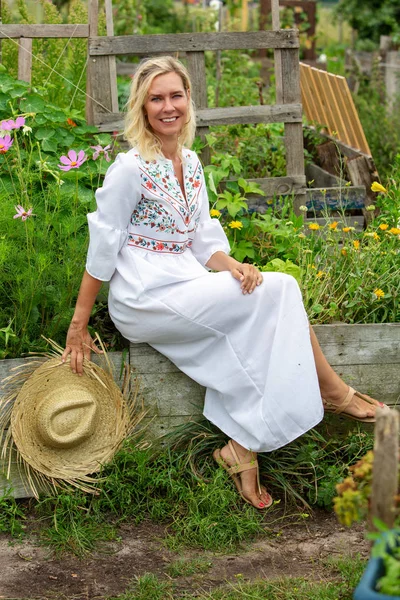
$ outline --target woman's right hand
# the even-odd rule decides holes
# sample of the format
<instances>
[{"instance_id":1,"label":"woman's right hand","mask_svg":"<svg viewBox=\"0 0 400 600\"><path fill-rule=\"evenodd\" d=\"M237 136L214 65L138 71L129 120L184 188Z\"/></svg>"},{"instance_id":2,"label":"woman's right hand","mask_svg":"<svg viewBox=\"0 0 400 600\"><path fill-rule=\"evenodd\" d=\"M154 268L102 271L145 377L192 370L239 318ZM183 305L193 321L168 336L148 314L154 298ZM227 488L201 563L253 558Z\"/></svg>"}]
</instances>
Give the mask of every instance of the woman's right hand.
<instances>
[{"instance_id":1,"label":"woman's right hand","mask_svg":"<svg viewBox=\"0 0 400 600\"><path fill-rule=\"evenodd\" d=\"M84 358L90 360L91 354L91 350L98 354L103 353L96 345L88 331L87 326L82 326L75 323L71 322L67 335L66 342L66 346L61 358L62 362L65 362L68 356L70 356L70 366L73 373L76 373L81 376L83 375L83 364Z\"/></svg>"}]
</instances>

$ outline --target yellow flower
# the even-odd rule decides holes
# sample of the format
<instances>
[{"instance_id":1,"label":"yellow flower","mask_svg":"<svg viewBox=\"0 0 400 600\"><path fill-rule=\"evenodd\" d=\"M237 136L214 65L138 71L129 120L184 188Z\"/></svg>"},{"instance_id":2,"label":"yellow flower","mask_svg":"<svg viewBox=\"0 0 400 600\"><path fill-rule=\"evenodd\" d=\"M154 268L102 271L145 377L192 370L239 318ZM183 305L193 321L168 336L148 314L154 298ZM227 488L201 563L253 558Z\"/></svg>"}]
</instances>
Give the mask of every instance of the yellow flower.
<instances>
[{"instance_id":1,"label":"yellow flower","mask_svg":"<svg viewBox=\"0 0 400 600\"><path fill-rule=\"evenodd\" d=\"M358 240L354 240L353 243L354 248L357 250L359 250L360 246L360 242Z\"/></svg>"},{"instance_id":2,"label":"yellow flower","mask_svg":"<svg viewBox=\"0 0 400 600\"><path fill-rule=\"evenodd\" d=\"M326 275L326 272L325 272L321 270L316 274L316 275L317 278L321 278Z\"/></svg>"},{"instance_id":3,"label":"yellow flower","mask_svg":"<svg viewBox=\"0 0 400 600\"><path fill-rule=\"evenodd\" d=\"M239 230L243 228L243 223L239 221L233 221L229 223L229 227L233 229L239 229Z\"/></svg>"},{"instance_id":4,"label":"yellow flower","mask_svg":"<svg viewBox=\"0 0 400 600\"><path fill-rule=\"evenodd\" d=\"M376 182L373 182L371 186L371 191L376 192L387 193L386 187L385 189L380 183Z\"/></svg>"},{"instance_id":5,"label":"yellow flower","mask_svg":"<svg viewBox=\"0 0 400 600\"><path fill-rule=\"evenodd\" d=\"M383 290L379 288L378 288L374 290L374 294L378 300L383 298L385 295L385 294Z\"/></svg>"},{"instance_id":6,"label":"yellow flower","mask_svg":"<svg viewBox=\"0 0 400 600\"><path fill-rule=\"evenodd\" d=\"M315 231L319 230L320 229L320 225L317 223L310 223L308 227L310 230Z\"/></svg>"},{"instance_id":7,"label":"yellow flower","mask_svg":"<svg viewBox=\"0 0 400 600\"><path fill-rule=\"evenodd\" d=\"M313 269L316 269L316 266L315 265L311 265L312 270Z\"/></svg>"},{"instance_id":8,"label":"yellow flower","mask_svg":"<svg viewBox=\"0 0 400 600\"><path fill-rule=\"evenodd\" d=\"M379 229L381 229L383 231L387 230L389 226L388 224L384 223L383 223L379 225Z\"/></svg>"},{"instance_id":9,"label":"yellow flower","mask_svg":"<svg viewBox=\"0 0 400 600\"><path fill-rule=\"evenodd\" d=\"M329 224L329 229L334 230L336 230L337 226L338 226L338 222L336 221L333 222Z\"/></svg>"},{"instance_id":10,"label":"yellow flower","mask_svg":"<svg viewBox=\"0 0 400 600\"><path fill-rule=\"evenodd\" d=\"M341 254L344 256L347 256L347 250L346 248L342 248L341 250Z\"/></svg>"},{"instance_id":11,"label":"yellow flower","mask_svg":"<svg viewBox=\"0 0 400 600\"><path fill-rule=\"evenodd\" d=\"M373 236L374 240L379 241L380 241L380 238L378 234L376 233L378 232L374 232Z\"/></svg>"},{"instance_id":12,"label":"yellow flower","mask_svg":"<svg viewBox=\"0 0 400 600\"><path fill-rule=\"evenodd\" d=\"M219 210L215 209L211 209L210 212L210 216L213 217L218 217L222 214L221 213Z\"/></svg>"},{"instance_id":13,"label":"yellow flower","mask_svg":"<svg viewBox=\"0 0 400 600\"><path fill-rule=\"evenodd\" d=\"M356 229L353 227L347 226L343 228L342 227L342 231L346 233L351 232L349 231L353 231Z\"/></svg>"},{"instance_id":14,"label":"yellow flower","mask_svg":"<svg viewBox=\"0 0 400 600\"><path fill-rule=\"evenodd\" d=\"M389 230L389 234L390 233L394 235L400 235L400 228L393 227Z\"/></svg>"}]
</instances>

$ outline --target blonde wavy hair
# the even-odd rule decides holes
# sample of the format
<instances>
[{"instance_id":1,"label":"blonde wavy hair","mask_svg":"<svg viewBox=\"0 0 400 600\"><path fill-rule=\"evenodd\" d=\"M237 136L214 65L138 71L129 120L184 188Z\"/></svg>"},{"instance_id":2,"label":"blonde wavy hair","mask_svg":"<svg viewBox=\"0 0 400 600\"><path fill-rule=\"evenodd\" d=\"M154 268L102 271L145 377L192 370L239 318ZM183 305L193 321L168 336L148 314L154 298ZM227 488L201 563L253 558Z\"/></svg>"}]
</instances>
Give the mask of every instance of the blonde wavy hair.
<instances>
[{"instance_id":1,"label":"blonde wavy hair","mask_svg":"<svg viewBox=\"0 0 400 600\"><path fill-rule=\"evenodd\" d=\"M178 60L169 56L163 56L147 59L141 62L133 78L128 99L124 135L130 145L137 148L141 156L147 160L153 160L162 154L161 147L161 141L150 126L144 109L150 87L155 77L169 73L177 73L182 80L185 91L190 94L188 107L187 120L183 127L178 140L178 150L180 154L183 147L191 147L195 135L196 125L194 104L192 100L190 75L184 65Z\"/></svg>"}]
</instances>

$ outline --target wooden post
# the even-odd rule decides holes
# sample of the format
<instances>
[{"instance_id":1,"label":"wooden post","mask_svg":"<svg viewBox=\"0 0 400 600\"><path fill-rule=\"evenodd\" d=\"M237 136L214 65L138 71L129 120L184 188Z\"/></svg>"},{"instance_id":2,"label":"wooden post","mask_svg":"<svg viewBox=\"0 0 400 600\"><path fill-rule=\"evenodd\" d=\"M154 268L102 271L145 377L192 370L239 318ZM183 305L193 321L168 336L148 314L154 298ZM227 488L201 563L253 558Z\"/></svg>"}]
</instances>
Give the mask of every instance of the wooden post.
<instances>
[{"instance_id":1,"label":"wooden post","mask_svg":"<svg viewBox=\"0 0 400 600\"><path fill-rule=\"evenodd\" d=\"M88 72L88 77L91 100L91 107L90 114L86 115L91 119L89 122L96 125L105 113L109 113L118 112L115 58L105 55L95 56L91 56L89 51ZM91 0L89 16L89 39L97 34L98 16L98 0ZM112 21L112 11L111 0L106 0L106 10L107 32L113 30Z\"/></svg>"},{"instance_id":2,"label":"wooden post","mask_svg":"<svg viewBox=\"0 0 400 600\"><path fill-rule=\"evenodd\" d=\"M304 189L297 193L294 199L294 210L296 214L300 214L299 208L305 201L306 186L304 158L303 133L303 128L302 123L285 123L286 172L288 176L299 176L304 177ZM281 54L280 60L281 64L281 103L286 104L297 103L301 104L300 79L300 72L299 53L298 49L285 49Z\"/></svg>"},{"instance_id":3,"label":"wooden post","mask_svg":"<svg viewBox=\"0 0 400 600\"><path fill-rule=\"evenodd\" d=\"M374 452L373 473L371 495L370 528L374 530L373 519L376 518L382 521L390 528L393 526L395 517L395 497L398 493L399 479L399 420L397 411L393 410L387 411L377 408L377 418L375 426L375 437Z\"/></svg>"},{"instance_id":4,"label":"wooden post","mask_svg":"<svg viewBox=\"0 0 400 600\"><path fill-rule=\"evenodd\" d=\"M92 99L93 95L92 84L96 59L96 57L90 57L89 52L89 43L91 37L97 36L98 32L98 0L88 0L88 22L89 26L88 39L88 52L87 75L86 90L87 94L86 99L86 119L89 125L94 125L94 104Z\"/></svg>"},{"instance_id":5,"label":"wooden post","mask_svg":"<svg viewBox=\"0 0 400 600\"><path fill-rule=\"evenodd\" d=\"M281 55L282 53L280 49L274 49L274 65L276 88L276 103L280 104L283 102L282 97L282 72ZM280 0L271 0L272 22L272 29L277 32L280 28L279 1Z\"/></svg>"},{"instance_id":6,"label":"wooden post","mask_svg":"<svg viewBox=\"0 0 400 600\"><path fill-rule=\"evenodd\" d=\"M366 207L375 202L376 194L371 189L371 183L379 178L373 160L362 155L355 158L348 159L347 164L347 168L350 179L353 185L356 186L364 185L366 189L366 193L365 208L363 212L366 223L370 222L372 218L372 213L366 210Z\"/></svg>"},{"instance_id":7,"label":"wooden post","mask_svg":"<svg viewBox=\"0 0 400 600\"><path fill-rule=\"evenodd\" d=\"M117 83L116 62L116 58L117 57L113 56L108 57L109 67L110 86L111 98L111 108L112 112L117 113L118 111L118 96ZM106 29L107 36L114 36L113 18L112 9L112 0L105 0Z\"/></svg>"},{"instance_id":8,"label":"wooden post","mask_svg":"<svg viewBox=\"0 0 400 600\"><path fill-rule=\"evenodd\" d=\"M32 38L20 38L19 41L18 64L18 79L29 83L31 82L32 68Z\"/></svg>"},{"instance_id":9,"label":"wooden post","mask_svg":"<svg viewBox=\"0 0 400 600\"><path fill-rule=\"evenodd\" d=\"M196 108L199 109L207 108L208 103L207 98L206 72L205 65L205 59L204 52L196 52L187 52L187 66L192 82L192 95ZM209 147L206 146L201 153L201 157L204 164L210 164L210 152ZM204 142L205 140L205 135L209 132L209 127L197 127L197 133Z\"/></svg>"}]
</instances>

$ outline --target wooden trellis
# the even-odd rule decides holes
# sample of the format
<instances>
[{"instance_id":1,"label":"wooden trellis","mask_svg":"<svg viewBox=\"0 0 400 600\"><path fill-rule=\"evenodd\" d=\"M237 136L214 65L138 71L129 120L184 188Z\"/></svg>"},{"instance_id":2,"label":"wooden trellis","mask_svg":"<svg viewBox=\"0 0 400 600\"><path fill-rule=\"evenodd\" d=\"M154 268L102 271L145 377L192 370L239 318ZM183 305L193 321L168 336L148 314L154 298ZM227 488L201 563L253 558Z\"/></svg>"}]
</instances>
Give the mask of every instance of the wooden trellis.
<instances>
[{"instance_id":1,"label":"wooden trellis","mask_svg":"<svg viewBox=\"0 0 400 600\"><path fill-rule=\"evenodd\" d=\"M198 133L202 134L212 125L267 123L282 122L285 128L286 163L286 177L256 179L269 197L281 194L295 194L295 208L305 202L306 186L304 163L299 60L299 32L295 29L279 30L279 0L272 0L273 31L251 32L178 34L113 36L97 36L97 20L98 0L91 0L89 5L88 84L89 92L87 118L103 132L120 131L123 127L123 114L115 109L116 78L110 71L110 62L118 55L150 56L156 54L175 53L184 57L193 82L193 95L197 110ZM205 51L214 51L273 48L275 55L276 98L278 102L273 105L220 108L208 108L205 61ZM107 20L111 21L111 2L109 2Z\"/></svg>"},{"instance_id":2,"label":"wooden trellis","mask_svg":"<svg viewBox=\"0 0 400 600\"><path fill-rule=\"evenodd\" d=\"M300 63L302 101L305 114L309 122L316 123L325 127L329 135L334 137L351 147L371 157L371 152L369 147L345 77L340 76Z\"/></svg>"}]
</instances>

